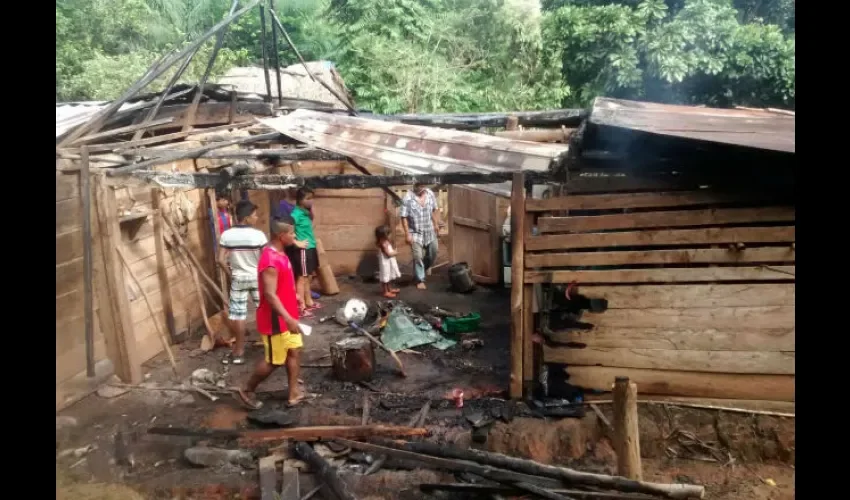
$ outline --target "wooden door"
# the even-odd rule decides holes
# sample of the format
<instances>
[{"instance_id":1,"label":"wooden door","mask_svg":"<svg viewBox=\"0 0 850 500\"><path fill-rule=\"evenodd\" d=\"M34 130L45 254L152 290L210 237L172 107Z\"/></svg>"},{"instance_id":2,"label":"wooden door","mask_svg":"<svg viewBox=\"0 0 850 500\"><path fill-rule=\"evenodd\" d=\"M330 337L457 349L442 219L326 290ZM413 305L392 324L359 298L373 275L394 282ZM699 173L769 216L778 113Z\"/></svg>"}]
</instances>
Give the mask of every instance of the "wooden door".
<instances>
[{"instance_id":1,"label":"wooden door","mask_svg":"<svg viewBox=\"0 0 850 500\"><path fill-rule=\"evenodd\" d=\"M496 195L460 186L450 186L449 191L450 257L451 263L467 262L474 280L480 284L498 284L501 279L501 255L500 232L504 211L501 207L500 198Z\"/></svg>"}]
</instances>

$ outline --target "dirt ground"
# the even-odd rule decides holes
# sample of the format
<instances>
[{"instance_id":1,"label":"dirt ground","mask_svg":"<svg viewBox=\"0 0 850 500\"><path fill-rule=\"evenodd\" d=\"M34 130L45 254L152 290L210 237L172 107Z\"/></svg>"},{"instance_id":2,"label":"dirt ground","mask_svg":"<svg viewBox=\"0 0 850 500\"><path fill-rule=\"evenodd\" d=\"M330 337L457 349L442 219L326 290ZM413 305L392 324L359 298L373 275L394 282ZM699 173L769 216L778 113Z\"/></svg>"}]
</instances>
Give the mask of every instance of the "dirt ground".
<instances>
[{"instance_id":1,"label":"dirt ground","mask_svg":"<svg viewBox=\"0 0 850 500\"><path fill-rule=\"evenodd\" d=\"M340 295L320 299L324 307L310 323L315 328L305 340L303 364L302 377L308 391L318 396L300 407L286 410L286 378L283 370L273 375L259 390L266 408L284 410L301 425L359 424L364 394L370 394L372 423L405 424L428 399L433 403L425 425L436 442L468 446L473 441L471 420L513 405L503 400L509 377L509 292L503 288L480 288L468 296L451 293L443 276L434 276L427 292L404 286L398 298L414 306L438 306L455 312L477 312L482 315L481 330L469 336L483 340L483 346L467 351L459 345L443 351L428 347L416 348L420 354L399 354L409 377L398 378L393 361L383 353L377 353L378 365L371 389L334 380L327 366L328 343L350 335L332 320L321 324L317 319L330 314L349 297L378 300L378 285L340 277ZM259 498L257 469L231 465L215 468L195 468L182 457L185 449L198 443L200 439L145 434L150 426L248 428L247 412L228 396L213 402L195 393L133 390L117 397L89 396L57 416L57 497L69 500L104 498L134 498L133 490L145 498ZM794 498L793 419L726 415L720 420L710 411L660 415L641 410L641 434L645 480L664 482L686 481L706 485L706 498L746 500L789 499ZM589 470L613 472L615 456L596 415L558 420L533 419L525 407L514 418L491 426L483 448ZM195 368L207 368L225 379L227 385L241 385L262 353L257 333L250 333L245 366L223 366L224 349L202 354L197 335L177 348L178 376L174 376L164 354L144 365L146 384L166 385L186 380ZM360 499L431 498L419 493L417 485L424 482L454 482L451 475L423 469L411 471L384 469L367 477L359 474L365 466L345 464L340 469ZM459 387L467 397L463 408L457 408L447 395ZM301 474L301 495L312 487L312 475ZM251 449L256 457L266 456L267 448ZM211 443L215 446L235 448L238 443Z\"/></svg>"}]
</instances>

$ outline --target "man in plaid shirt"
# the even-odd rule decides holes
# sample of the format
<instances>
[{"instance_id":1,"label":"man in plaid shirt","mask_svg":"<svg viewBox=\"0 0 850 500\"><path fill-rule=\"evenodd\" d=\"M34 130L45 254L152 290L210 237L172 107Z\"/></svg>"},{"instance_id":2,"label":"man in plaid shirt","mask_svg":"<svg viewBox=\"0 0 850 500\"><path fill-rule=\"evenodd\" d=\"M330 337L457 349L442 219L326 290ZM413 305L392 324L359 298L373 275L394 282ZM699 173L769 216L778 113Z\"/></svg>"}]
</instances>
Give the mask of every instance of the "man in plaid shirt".
<instances>
[{"instance_id":1,"label":"man in plaid shirt","mask_svg":"<svg viewBox=\"0 0 850 500\"><path fill-rule=\"evenodd\" d=\"M400 215L408 244L412 246L412 251L417 288L426 290L425 279L426 271L435 263L438 252L438 236L439 216L437 199L434 193L422 184L416 184L403 198L399 215Z\"/></svg>"}]
</instances>

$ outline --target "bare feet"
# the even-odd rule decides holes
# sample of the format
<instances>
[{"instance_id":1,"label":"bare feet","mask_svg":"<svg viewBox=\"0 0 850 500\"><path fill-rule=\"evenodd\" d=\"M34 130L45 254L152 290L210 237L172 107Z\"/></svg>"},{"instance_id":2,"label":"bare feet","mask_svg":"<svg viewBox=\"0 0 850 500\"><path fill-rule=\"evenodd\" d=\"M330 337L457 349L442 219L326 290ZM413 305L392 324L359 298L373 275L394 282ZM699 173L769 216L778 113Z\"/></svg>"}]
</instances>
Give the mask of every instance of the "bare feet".
<instances>
[{"instance_id":1,"label":"bare feet","mask_svg":"<svg viewBox=\"0 0 850 500\"><path fill-rule=\"evenodd\" d=\"M242 389L237 389L236 395L238 396L238 400L245 406L250 409L254 410L262 408L262 402L256 400L252 392L248 392Z\"/></svg>"},{"instance_id":2,"label":"bare feet","mask_svg":"<svg viewBox=\"0 0 850 500\"><path fill-rule=\"evenodd\" d=\"M424 282L421 282L416 285L417 289L423 290L427 289L427 287Z\"/></svg>"},{"instance_id":3,"label":"bare feet","mask_svg":"<svg viewBox=\"0 0 850 500\"><path fill-rule=\"evenodd\" d=\"M383 297L387 298L392 299L397 297L396 293L390 292L385 292L384 294L383 292Z\"/></svg>"},{"instance_id":4,"label":"bare feet","mask_svg":"<svg viewBox=\"0 0 850 500\"><path fill-rule=\"evenodd\" d=\"M288 401L288 406L294 406L298 404L305 399L305 394L301 388L295 388L290 390L290 397Z\"/></svg>"},{"instance_id":5,"label":"bare feet","mask_svg":"<svg viewBox=\"0 0 850 500\"><path fill-rule=\"evenodd\" d=\"M400 289L396 288L392 288L391 287L390 292L395 294L400 293Z\"/></svg>"}]
</instances>

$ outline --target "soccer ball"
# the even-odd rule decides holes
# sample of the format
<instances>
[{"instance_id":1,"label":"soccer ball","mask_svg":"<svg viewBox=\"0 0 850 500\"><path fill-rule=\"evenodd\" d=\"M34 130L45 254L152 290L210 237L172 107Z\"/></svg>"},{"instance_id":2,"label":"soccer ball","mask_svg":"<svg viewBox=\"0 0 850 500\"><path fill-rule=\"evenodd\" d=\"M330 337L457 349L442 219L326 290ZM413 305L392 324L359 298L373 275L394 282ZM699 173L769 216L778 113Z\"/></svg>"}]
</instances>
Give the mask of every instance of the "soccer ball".
<instances>
[{"instance_id":1,"label":"soccer ball","mask_svg":"<svg viewBox=\"0 0 850 500\"><path fill-rule=\"evenodd\" d=\"M335 318L337 322L344 326L348 326L351 321L360 324L365 320L368 310L367 304L363 301L359 299L354 298L348 300L343 307L340 307L336 312Z\"/></svg>"}]
</instances>

